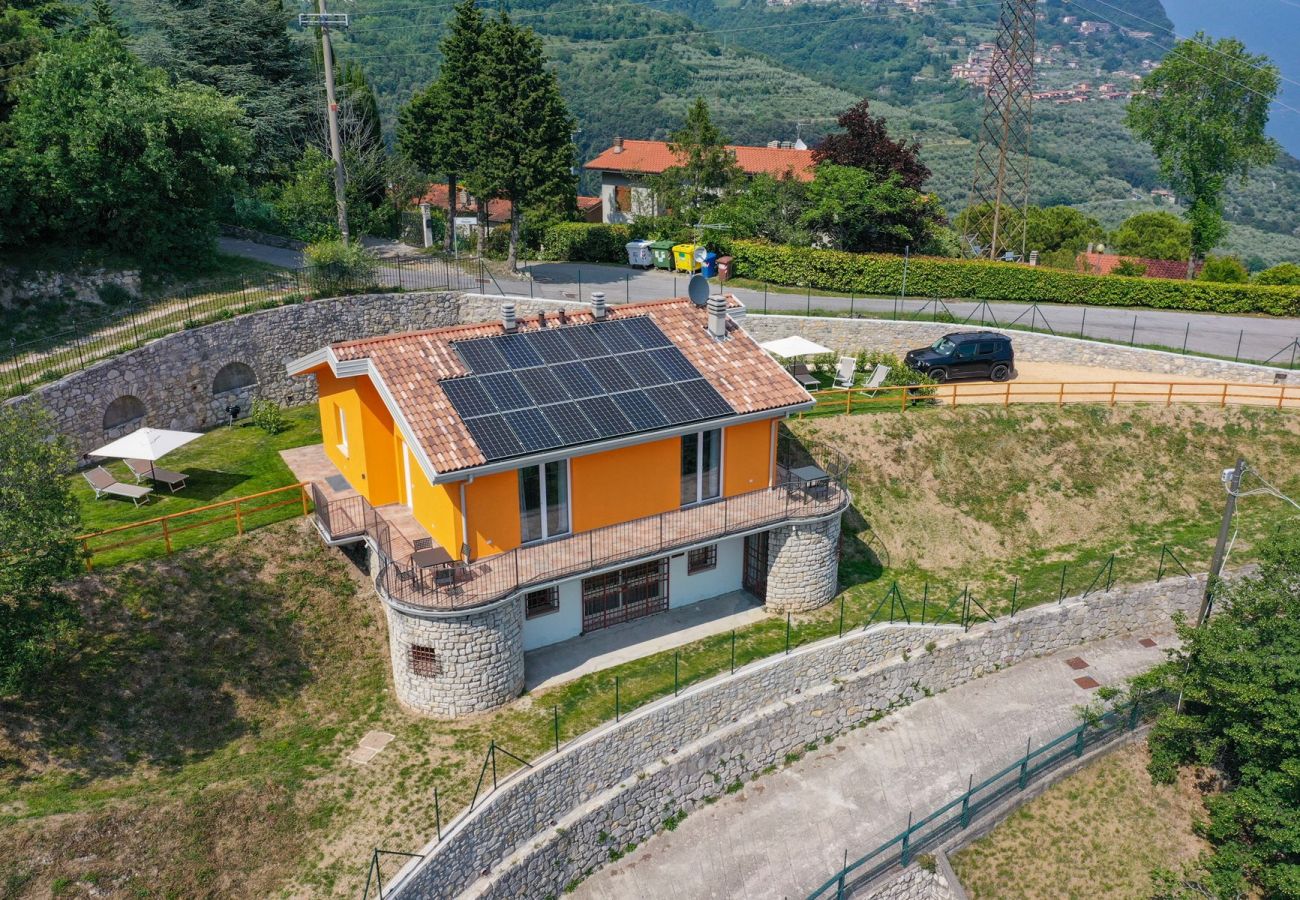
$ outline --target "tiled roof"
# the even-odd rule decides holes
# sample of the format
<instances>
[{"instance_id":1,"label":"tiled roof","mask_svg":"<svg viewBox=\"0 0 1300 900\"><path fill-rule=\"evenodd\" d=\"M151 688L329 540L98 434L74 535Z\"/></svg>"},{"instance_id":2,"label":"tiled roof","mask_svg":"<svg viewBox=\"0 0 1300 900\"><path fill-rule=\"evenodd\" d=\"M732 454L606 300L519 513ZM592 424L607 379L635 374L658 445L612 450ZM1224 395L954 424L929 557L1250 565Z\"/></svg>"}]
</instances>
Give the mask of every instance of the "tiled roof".
<instances>
[{"instance_id":1,"label":"tiled roof","mask_svg":"<svg viewBox=\"0 0 1300 900\"><path fill-rule=\"evenodd\" d=\"M1171 260L1161 260L1092 252L1079 253L1077 260L1077 266L1081 271L1092 274L1105 275L1109 274L1125 260L1146 268L1143 277L1187 280L1187 261ZM1198 274L1202 264L1198 262L1195 270Z\"/></svg>"},{"instance_id":2,"label":"tiled roof","mask_svg":"<svg viewBox=\"0 0 1300 900\"><path fill-rule=\"evenodd\" d=\"M610 147L585 165L586 169L657 174L680 163L664 141L623 140L621 152L617 145ZM780 177L789 172L799 181L811 181L814 175L812 150L729 145L727 149L734 151L737 164L746 173L752 175L762 173Z\"/></svg>"},{"instance_id":3,"label":"tiled roof","mask_svg":"<svg viewBox=\"0 0 1300 900\"><path fill-rule=\"evenodd\" d=\"M445 210L448 208L448 190L446 182L431 184L425 194L416 202ZM493 199L488 202L489 223L504 223L510 220L510 202L505 199ZM456 215L467 217L476 215L477 211L476 204L471 196L458 197Z\"/></svg>"},{"instance_id":4,"label":"tiled roof","mask_svg":"<svg viewBox=\"0 0 1300 900\"><path fill-rule=\"evenodd\" d=\"M369 359L437 472L453 472L481 465L487 461L440 386L438 380L469 373L450 342L504 334L504 327L497 321L426 331L410 332L332 345L338 360ZM782 408L810 401L810 396L742 329L728 320L729 340L717 341L706 332L707 311L683 298L609 307L608 319L647 315L721 395L738 415ZM519 332L562 327L557 313L551 313L540 326L538 317L519 317ZM595 320L589 310L566 311L565 325L589 324Z\"/></svg>"}]
</instances>

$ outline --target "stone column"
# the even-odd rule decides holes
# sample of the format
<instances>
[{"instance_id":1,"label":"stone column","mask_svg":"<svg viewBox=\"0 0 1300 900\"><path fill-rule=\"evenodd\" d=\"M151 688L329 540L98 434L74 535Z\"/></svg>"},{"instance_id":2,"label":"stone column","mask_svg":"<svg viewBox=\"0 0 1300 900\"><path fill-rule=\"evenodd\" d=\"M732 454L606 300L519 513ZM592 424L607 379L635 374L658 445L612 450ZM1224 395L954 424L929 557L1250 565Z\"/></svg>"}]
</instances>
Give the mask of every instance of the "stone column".
<instances>
[{"instance_id":1,"label":"stone column","mask_svg":"<svg viewBox=\"0 0 1300 900\"><path fill-rule=\"evenodd\" d=\"M390 650L396 692L400 702L413 710L442 718L452 718L473 712L493 709L515 699L524 687L524 659L522 639L523 601L517 596L501 604L454 615L416 616L386 603Z\"/></svg>"},{"instance_id":2,"label":"stone column","mask_svg":"<svg viewBox=\"0 0 1300 900\"><path fill-rule=\"evenodd\" d=\"M769 562L765 605L768 610L778 613L807 611L823 605L836 595L838 584L837 574L839 555L840 515L823 521L783 525L769 531Z\"/></svg>"}]
</instances>

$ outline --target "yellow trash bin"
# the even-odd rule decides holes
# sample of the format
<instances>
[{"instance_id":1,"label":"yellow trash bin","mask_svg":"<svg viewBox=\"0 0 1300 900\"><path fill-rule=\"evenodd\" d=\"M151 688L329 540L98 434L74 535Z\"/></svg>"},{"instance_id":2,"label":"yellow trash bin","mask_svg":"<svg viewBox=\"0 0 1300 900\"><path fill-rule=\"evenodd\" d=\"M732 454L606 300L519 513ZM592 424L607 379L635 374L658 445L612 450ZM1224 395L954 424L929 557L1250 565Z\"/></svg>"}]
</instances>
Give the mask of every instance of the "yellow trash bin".
<instances>
[{"instance_id":1,"label":"yellow trash bin","mask_svg":"<svg viewBox=\"0 0 1300 900\"><path fill-rule=\"evenodd\" d=\"M694 244L679 244L672 247L676 271L695 272L701 268L701 263L696 257L696 248Z\"/></svg>"}]
</instances>

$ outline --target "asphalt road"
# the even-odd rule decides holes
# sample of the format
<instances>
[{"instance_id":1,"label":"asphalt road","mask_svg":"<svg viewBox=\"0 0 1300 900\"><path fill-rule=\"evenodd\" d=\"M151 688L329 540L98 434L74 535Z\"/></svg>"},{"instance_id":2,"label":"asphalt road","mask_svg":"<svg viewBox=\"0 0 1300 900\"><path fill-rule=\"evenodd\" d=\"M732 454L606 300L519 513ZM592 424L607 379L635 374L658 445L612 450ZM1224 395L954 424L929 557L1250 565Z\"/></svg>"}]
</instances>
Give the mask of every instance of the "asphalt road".
<instances>
[{"instance_id":1,"label":"asphalt road","mask_svg":"<svg viewBox=\"0 0 1300 900\"><path fill-rule=\"evenodd\" d=\"M753 312L776 311L785 312L816 311L889 317L910 314L934 316L950 313L959 323L1000 328L1027 327L1037 331L1164 348L1192 353L1285 365L1300 363L1300 319L1087 306L890 298L849 298L727 286ZM488 277L482 286L484 292L587 301L592 291L604 291L610 303L642 301L686 294L687 275L613 265L539 262L527 264L528 277ZM223 238L220 242L221 251L291 268L302 264L302 252L271 247L247 241Z\"/></svg>"}]
</instances>

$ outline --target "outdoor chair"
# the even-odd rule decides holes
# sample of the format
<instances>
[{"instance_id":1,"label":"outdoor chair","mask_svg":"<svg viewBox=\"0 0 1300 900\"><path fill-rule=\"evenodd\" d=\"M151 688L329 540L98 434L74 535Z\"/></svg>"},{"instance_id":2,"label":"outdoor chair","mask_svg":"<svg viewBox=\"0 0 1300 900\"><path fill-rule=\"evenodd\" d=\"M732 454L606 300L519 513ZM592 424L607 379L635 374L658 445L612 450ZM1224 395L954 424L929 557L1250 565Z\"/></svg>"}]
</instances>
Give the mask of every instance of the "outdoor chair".
<instances>
[{"instance_id":1,"label":"outdoor chair","mask_svg":"<svg viewBox=\"0 0 1300 900\"><path fill-rule=\"evenodd\" d=\"M798 381L807 389L815 389L820 387L820 381L812 374L805 363L800 362L795 364L791 367L790 371L794 378Z\"/></svg>"},{"instance_id":2,"label":"outdoor chair","mask_svg":"<svg viewBox=\"0 0 1300 900\"><path fill-rule=\"evenodd\" d=\"M144 479L150 480L167 485L172 493L186 486L187 475L154 466L148 460L132 459L127 458L124 462L135 476L137 484Z\"/></svg>"},{"instance_id":3,"label":"outdoor chair","mask_svg":"<svg viewBox=\"0 0 1300 900\"><path fill-rule=\"evenodd\" d=\"M891 370L890 366L881 365L877 365L874 369L869 379L863 387L872 390L872 397L876 394L884 382Z\"/></svg>"},{"instance_id":4,"label":"outdoor chair","mask_svg":"<svg viewBox=\"0 0 1300 900\"><path fill-rule=\"evenodd\" d=\"M131 500L136 507L146 502L153 489L119 482L114 476L101 466L97 466L93 469L82 473L93 489L97 500L107 495Z\"/></svg>"},{"instance_id":5,"label":"outdoor chair","mask_svg":"<svg viewBox=\"0 0 1300 900\"><path fill-rule=\"evenodd\" d=\"M856 369L856 359L853 357L841 357L838 362L834 383L834 387L846 388L850 388L854 386Z\"/></svg>"}]
</instances>

